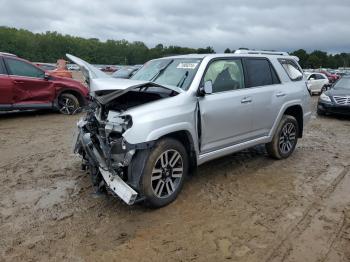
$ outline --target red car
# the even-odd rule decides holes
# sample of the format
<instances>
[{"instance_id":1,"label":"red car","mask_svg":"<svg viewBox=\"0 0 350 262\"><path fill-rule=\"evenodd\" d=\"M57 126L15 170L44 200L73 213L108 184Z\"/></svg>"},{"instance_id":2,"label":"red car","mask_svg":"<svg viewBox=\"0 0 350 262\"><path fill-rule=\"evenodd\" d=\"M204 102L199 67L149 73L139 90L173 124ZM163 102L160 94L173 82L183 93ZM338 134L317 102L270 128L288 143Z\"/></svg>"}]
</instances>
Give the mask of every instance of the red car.
<instances>
[{"instance_id":1,"label":"red car","mask_svg":"<svg viewBox=\"0 0 350 262\"><path fill-rule=\"evenodd\" d=\"M330 83L332 83L336 82L339 78L339 76L335 74L332 74L327 71L323 70L321 70L320 73L322 73L326 75Z\"/></svg>"},{"instance_id":2,"label":"red car","mask_svg":"<svg viewBox=\"0 0 350 262\"><path fill-rule=\"evenodd\" d=\"M74 114L80 107L84 106L87 102L89 92L86 86L79 82L72 79L54 76L51 75L35 65L12 54L0 52L0 110L5 111L35 109L53 109L58 110L64 114Z\"/></svg>"}]
</instances>

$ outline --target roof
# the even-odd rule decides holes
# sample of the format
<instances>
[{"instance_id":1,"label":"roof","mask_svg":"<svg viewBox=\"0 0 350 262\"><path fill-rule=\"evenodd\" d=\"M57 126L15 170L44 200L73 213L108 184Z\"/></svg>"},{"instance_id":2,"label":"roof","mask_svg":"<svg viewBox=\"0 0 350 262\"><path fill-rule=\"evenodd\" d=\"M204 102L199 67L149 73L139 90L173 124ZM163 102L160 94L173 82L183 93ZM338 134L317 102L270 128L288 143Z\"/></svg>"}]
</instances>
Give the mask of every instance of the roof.
<instances>
[{"instance_id":1,"label":"roof","mask_svg":"<svg viewBox=\"0 0 350 262\"><path fill-rule=\"evenodd\" d=\"M8 56L17 57L17 55L6 52L0 52L0 56L3 55L4 56Z\"/></svg>"}]
</instances>

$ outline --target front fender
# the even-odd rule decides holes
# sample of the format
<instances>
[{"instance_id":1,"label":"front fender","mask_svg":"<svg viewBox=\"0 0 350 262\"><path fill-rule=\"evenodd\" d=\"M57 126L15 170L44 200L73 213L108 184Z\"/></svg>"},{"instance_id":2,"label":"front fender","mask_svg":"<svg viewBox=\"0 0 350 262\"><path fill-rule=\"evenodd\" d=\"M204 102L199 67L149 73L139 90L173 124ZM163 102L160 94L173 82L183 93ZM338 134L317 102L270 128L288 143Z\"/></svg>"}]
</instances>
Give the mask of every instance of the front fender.
<instances>
[{"instance_id":1,"label":"front fender","mask_svg":"<svg viewBox=\"0 0 350 262\"><path fill-rule=\"evenodd\" d=\"M199 147L198 149L198 141L196 133L196 131L191 123L185 122L179 122L179 123L167 125L153 130L145 137L145 142L155 141L162 137L175 132L184 131L188 132L191 136L192 140L194 144L195 150L198 154ZM123 136L128 142L133 143L134 139L128 132L124 132Z\"/></svg>"}]
</instances>

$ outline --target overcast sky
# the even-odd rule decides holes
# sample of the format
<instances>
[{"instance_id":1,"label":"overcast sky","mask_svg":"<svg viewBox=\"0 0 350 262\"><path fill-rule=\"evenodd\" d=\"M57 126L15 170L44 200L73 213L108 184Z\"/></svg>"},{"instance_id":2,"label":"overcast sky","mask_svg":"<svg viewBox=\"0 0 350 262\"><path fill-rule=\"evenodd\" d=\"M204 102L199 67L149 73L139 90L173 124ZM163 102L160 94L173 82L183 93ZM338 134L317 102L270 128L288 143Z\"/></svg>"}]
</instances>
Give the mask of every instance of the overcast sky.
<instances>
[{"instance_id":1,"label":"overcast sky","mask_svg":"<svg viewBox=\"0 0 350 262\"><path fill-rule=\"evenodd\" d=\"M102 40L111 39L125 39L131 41L144 41L150 48L158 44L187 46L196 48L201 47L212 46L217 52L221 52L227 47L234 49L241 47L256 49L292 51L296 49L303 48L309 51L316 49L332 52L350 51L350 0L320 0L316 1L300 0L267 0L263 1L255 0L108 0L99 1L87 0L37 0L33 1L23 0L0 0L0 25L27 29L36 32L44 32L48 30L77 36L98 38Z\"/></svg>"}]
</instances>

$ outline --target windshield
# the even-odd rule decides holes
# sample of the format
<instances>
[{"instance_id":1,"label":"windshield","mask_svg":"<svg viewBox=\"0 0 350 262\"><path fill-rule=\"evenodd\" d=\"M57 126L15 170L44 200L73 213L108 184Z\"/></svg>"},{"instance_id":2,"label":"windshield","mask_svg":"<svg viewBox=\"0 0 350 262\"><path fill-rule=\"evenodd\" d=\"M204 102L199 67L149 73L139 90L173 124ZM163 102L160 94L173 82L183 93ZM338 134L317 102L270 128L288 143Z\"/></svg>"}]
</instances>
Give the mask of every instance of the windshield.
<instances>
[{"instance_id":1,"label":"windshield","mask_svg":"<svg viewBox=\"0 0 350 262\"><path fill-rule=\"evenodd\" d=\"M336 89L350 89L350 78L341 78L334 86L333 88Z\"/></svg>"},{"instance_id":2,"label":"windshield","mask_svg":"<svg viewBox=\"0 0 350 262\"><path fill-rule=\"evenodd\" d=\"M167 59L163 59L153 60L146 63L131 79L136 80L152 81L161 85L165 85L176 86L186 90L188 89L193 79L201 61L201 59L185 58L176 58L172 59L171 58Z\"/></svg>"}]
</instances>

